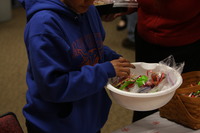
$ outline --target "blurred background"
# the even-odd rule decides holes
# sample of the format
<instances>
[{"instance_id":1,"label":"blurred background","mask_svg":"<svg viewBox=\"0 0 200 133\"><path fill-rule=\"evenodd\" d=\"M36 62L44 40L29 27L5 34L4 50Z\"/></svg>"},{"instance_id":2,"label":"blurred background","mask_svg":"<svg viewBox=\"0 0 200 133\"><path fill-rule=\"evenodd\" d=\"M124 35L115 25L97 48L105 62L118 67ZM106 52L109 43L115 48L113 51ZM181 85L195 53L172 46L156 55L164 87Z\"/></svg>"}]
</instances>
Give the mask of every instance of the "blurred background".
<instances>
[{"instance_id":1,"label":"blurred background","mask_svg":"<svg viewBox=\"0 0 200 133\"><path fill-rule=\"evenodd\" d=\"M25 94L27 88L25 78L27 64L27 60L26 51L23 39L24 29L26 22L25 12L18 2L14 0L0 0L0 47L1 45L0 52L0 102L0 115L1 115L7 112L13 112L16 114L19 121L25 133L26 133L25 120L22 113L22 109L25 103ZM116 28L118 22L120 18L119 18L111 22L103 22L104 27L106 32L106 38L104 44L108 46L132 62L134 62L135 57L135 53L134 48L125 48L122 46L122 42L127 36L127 30L119 31ZM131 124L131 120L132 118L133 112L122 107L118 105L113 101L109 115L108 120L102 130L102 133L110 133L126 125Z\"/></svg>"}]
</instances>

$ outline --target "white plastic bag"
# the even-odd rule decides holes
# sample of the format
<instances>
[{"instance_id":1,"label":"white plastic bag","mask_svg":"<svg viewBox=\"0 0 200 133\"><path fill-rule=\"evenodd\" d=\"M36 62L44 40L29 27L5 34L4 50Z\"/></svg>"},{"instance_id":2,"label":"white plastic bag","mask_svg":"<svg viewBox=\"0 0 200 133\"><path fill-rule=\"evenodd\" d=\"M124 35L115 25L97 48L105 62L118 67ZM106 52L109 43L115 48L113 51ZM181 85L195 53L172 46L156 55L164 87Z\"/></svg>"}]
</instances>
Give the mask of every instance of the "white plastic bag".
<instances>
[{"instance_id":1,"label":"white plastic bag","mask_svg":"<svg viewBox=\"0 0 200 133\"><path fill-rule=\"evenodd\" d=\"M94 3L94 5L99 5L112 4L114 3L113 0L95 0Z\"/></svg>"},{"instance_id":2,"label":"white plastic bag","mask_svg":"<svg viewBox=\"0 0 200 133\"><path fill-rule=\"evenodd\" d=\"M138 6L137 0L114 0L113 3L114 3L113 7L126 7L137 8Z\"/></svg>"},{"instance_id":3,"label":"white plastic bag","mask_svg":"<svg viewBox=\"0 0 200 133\"><path fill-rule=\"evenodd\" d=\"M137 8L138 6L137 0L95 0L94 3L94 5L102 5L109 4L113 4L113 7L126 7Z\"/></svg>"}]
</instances>

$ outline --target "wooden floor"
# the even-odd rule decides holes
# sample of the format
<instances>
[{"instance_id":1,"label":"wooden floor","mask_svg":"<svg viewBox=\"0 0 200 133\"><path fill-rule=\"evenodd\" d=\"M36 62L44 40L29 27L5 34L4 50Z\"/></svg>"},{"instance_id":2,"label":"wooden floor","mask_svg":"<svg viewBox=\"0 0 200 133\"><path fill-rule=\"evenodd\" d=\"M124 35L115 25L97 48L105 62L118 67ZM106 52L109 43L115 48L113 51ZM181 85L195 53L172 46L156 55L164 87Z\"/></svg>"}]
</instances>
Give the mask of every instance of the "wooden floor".
<instances>
[{"instance_id":1,"label":"wooden floor","mask_svg":"<svg viewBox=\"0 0 200 133\"><path fill-rule=\"evenodd\" d=\"M26 133L25 121L22 113L22 109L25 103L25 95L27 87L26 85L25 76L26 72L27 60L26 52L23 40L23 36L24 28L26 22L25 13L22 8L14 8L12 12L12 19L8 21L4 22L0 22L0 62L0 115L10 111L14 112L17 116L19 120L22 127ZM112 22L106 22L108 23L103 22L103 24L107 33L105 44L109 46L116 51L121 54L126 58L133 62L135 57L134 54L135 51L132 49L126 49L121 46L121 43L124 38L126 38L127 32L126 30L122 31L116 31L116 26L118 19ZM113 101L113 104L111 108L108 120L102 130L102 133L110 133L115 130L126 125L131 123L132 115L132 111L125 109L118 105Z\"/></svg>"}]
</instances>

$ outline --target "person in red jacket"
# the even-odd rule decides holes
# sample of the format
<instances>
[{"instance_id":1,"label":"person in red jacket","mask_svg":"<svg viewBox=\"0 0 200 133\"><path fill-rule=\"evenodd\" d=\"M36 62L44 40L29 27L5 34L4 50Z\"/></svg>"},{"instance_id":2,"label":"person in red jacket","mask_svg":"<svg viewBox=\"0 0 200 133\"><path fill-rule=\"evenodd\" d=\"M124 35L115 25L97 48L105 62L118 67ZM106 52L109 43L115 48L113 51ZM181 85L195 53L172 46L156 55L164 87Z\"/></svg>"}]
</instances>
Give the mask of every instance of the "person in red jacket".
<instances>
[{"instance_id":1,"label":"person in red jacket","mask_svg":"<svg viewBox=\"0 0 200 133\"><path fill-rule=\"evenodd\" d=\"M191 1L183 0L181 2L181 4L179 0L167 1L169 0L138 0L139 6L138 11L138 17L137 30L135 34L136 36L136 61L154 62L158 62L163 59L172 54L178 62L184 61L185 65L184 72L192 71L200 69L200 55L198 59L197 54L200 49L200 41L199 43L200 35L200 7L199 9L200 1L198 0L189 0Z\"/></svg>"},{"instance_id":2,"label":"person in red jacket","mask_svg":"<svg viewBox=\"0 0 200 133\"><path fill-rule=\"evenodd\" d=\"M139 6L138 11L137 9L138 15L138 21L136 30L135 35L135 44L136 42L135 52L136 62L140 62L157 63L170 55L173 55L176 62L185 62L185 65L183 69L183 73L191 71L200 71L200 56L197 55L200 50L200 7L199 9L200 4L200 0L182 0L181 2L178 0L138 0ZM153 113L158 110L151 111L147 111L143 112L138 111L134 111L133 122Z\"/></svg>"},{"instance_id":3,"label":"person in red jacket","mask_svg":"<svg viewBox=\"0 0 200 133\"><path fill-rule=\"evenodd\" d=\"M185 65L183 69L183 73L191 71L200 71L200 55L199 57L200 48L200 0L141 0L137 0L139 5L137 10L138 16L138 20L135 32L135 61L140 62L157 63L170 55L173 55L176 62L185 62ZM135 111L134 114L133 121L138 120L156 111L155 109L154 111L143 112ZM114 18L117 16L124 15L124 13L119 14L115 14ZM104 17L105 21L112 20L112 19ZM131 12L132 8L128 13L132 13L135 9Z\"/></svg>"}]
</instances>

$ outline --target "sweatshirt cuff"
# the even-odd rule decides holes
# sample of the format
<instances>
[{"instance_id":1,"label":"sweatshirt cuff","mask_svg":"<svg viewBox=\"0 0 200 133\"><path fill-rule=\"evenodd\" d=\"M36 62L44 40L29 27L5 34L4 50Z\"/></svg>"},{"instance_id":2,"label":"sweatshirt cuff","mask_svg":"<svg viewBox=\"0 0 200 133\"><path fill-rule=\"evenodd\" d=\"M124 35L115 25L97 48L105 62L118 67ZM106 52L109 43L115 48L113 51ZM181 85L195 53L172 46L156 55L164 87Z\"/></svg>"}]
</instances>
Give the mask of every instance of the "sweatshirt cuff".
<instances>
[{"instance_id":1,"label":"sweatshirt cuff","mask_svg":"<svg viewBox=\"0 0 200 133\"><path fill-rule=\"evenodd\" d=\"M105 70L108 76L108 78L111 78L116 76L116 73L114 68L112 64L108 61L103 63L102 62L102 66L104 70L104 72Z\"/></svg>"}]
</instances>

